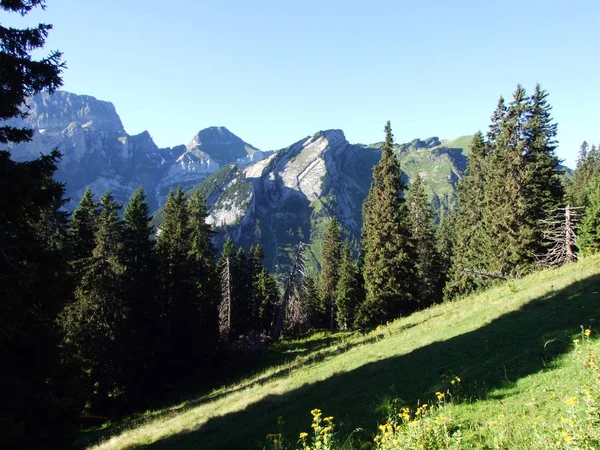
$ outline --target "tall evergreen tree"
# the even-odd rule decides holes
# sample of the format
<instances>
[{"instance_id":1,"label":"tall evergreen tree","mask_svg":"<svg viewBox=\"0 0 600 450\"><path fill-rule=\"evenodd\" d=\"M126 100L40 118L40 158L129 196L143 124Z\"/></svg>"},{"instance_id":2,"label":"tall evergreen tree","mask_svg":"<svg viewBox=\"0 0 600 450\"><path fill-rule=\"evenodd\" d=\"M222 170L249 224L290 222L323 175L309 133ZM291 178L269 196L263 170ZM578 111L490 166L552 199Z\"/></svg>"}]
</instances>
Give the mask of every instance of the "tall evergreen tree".
<instances>
[{"instance_id":1,"label":"tall evergreen tree","mask_svg":"<svg viewBox=\"0 0 600 450\"><path fill-rule=\"evenodd\" d=\"M182 189L179 186L176 192L170 191L164 207L164 219L157 236L157 248L160 272L160 294L159 307L162 320L160 338L161 345L159 358L163 360L164 376L168 379L173 379L181 376L181 372L189 370L192 359L189 353L191 343L189 338L197 324L193 322L193 304L195 300L193 283L190 277L190 268L188 262L188 253L190 238L187 216L186 199Z\"/></svg>"},{"instance_id":2,"label":"tall evergreen tree","mask_svg":"<svg viewBox=\"0 0 600 450\"><path fill-rule=\"evenodd\" d=\"M212 243L213 231L211 227L206 221L209 215L206 202L199 192L195 192L190 198L187 205L188 223L190 234L190 247L188 253L189 264L191 265L191 275L197 299L197 320L195 341L197 346L195 353L206 361L214 354L218 338L218 314L217 309L219 293L219 285L215 263L216 251Z\"/></svg>"},{"instance_id":3,"label":"tall evergreen tree","mask_svg":"<svg viewBox=\"0 0 600 450\"><path fill-rule=\"evenodd\" d=\"M0 370L2 406L3 413L0 422L0 448L68 448L74 435L74 418L78 406L68 403L76 388L65 385L65 367L59 354L59 338L55 319L68 296L69 283L64 246L67 216L63 211L64 186L52 180L61 156L57 151L33 161L22 163L12 162L9 151L1 150L0 155L0 271L2 278L0 285ZM0 145L30 141L35 131L10 125L8 119L25 117L28 112L22 107L26 98L46 90L51 92L62 84L61 71L64 66L59 52L53 52L48 57L37 60L32 57L33 52L43 47L52 25L41 24L34 28L18 29L0 25L0 110ZM0 6L4 12L25 15L34 8L45 4L44 0L2 0Z\"/></svg>"},{"instance_id":4,"label":"tall evergreen tree","mask_svg":"<svg viewBox=\"0 0 600 450\"><path fill-rule=\"evenodd\" d=\"M90 187L87 187L77 207L74 211L71 217L69 231L69 238L72 256L72 261L78 261L82 259L91 257L95 244L95 237L98 214L98 204L93 198L93 194Z\"/></svg>"},{"instance_id":5,"label":"tall evergreen tree","mask_svg":"<svg viewBox=\"0 0 600 450\"><path fill-rule=\"evenodd\" d=\"M327 325L329 329L335 329L337 309L336 300L336 288L339 278L340 265L342 248L341 233L340 223L334 216L331 220L323 241L322 262L322 268L319 280L319 287L321 300L325 308Z\"/></svg>"},{"instance_id":6,"label":"tall evergreen tree","mask_svg":"<svg viewBox=\"0 0 600 450\"><path fill-rule=\"evenodd\" d=\"M535 258L543 249L544 221L550 211L562 202L563 190L559 177L558 160L554 153L556 146L556 126L552 121L546 92L537 85L533 96L528 96L520 84L513 95L513 99L507 107L501 98L494 113L486 143L480 134L475 137L467 175L459 184L459 214L456 225L456 242L449 282L446 289L448 296L469 292L477 287L487 285L495 279L501 279L527 272L532 269Z\"/></svg>"},{"instance_id":7,"label":"tall evergreen tree","mask_svg":"<svg viewBox=\"0 0 600 450\"><path fill-rule=\"evenodd\" d=\"M445 289L446 296L451 297L472 292L481 282L479 271L485 270L484 264L483 245L484 231L482 227L486 178L486 147L482 133L478 131L471 142L471 151L465 176L458 182L458 214L455 221L454 240L448 279Z\"/></svg>"},{"instance_id":8,"label":"tall evergreen tree","mask_svg":"<svg viewBox=\"0 0 600 450\"><path fill-rule=\"evenodd\" d=\"M125 328L129 311L122 297L123 288L122 267L119 260L122 225L118 213L121 207L108 190L102 197L96 227L95 240L96 244L91 257L86 260L78 279L73 302L66 308L62 318L69 350L79 363L88 381L89 395L89 403L94 411L110 413L122 405L127 384L127 377L125 363L128 353L123 345Z\"/></svg>"},{"instance_id":9,"label":"tall evergreen tree","mask_svg":"<svg viewBox=\"0 0 600 450\"><path fill-rule=\"evenodd\" d=\"M552 108L547 101L548 93L537 84L534 92L529 99L528 109L525 114L526 124L524 132L525 152L523 156L526 167L526 194L528 202L526 215L532 221L535 229L534 246L533 252L541 252L543 248L541 243L543 228L540 223L563 202L565 192L560 177L563 171L559 169L559 160L555 153L557 146L557 124L553 122L551 115Z\"/></svg>"},{"instance_id":10,"label":"tall evergreen tree","mask_svg":"<svg viewBox=\"0 0 600 450\"><path fill-rule=\"evenodd\" d=\"M584 141L581 146L576 164L576 168L573 174L573 181L568 190L567 197L571 205L575 207L588 207L588 197L595 186L595 181L600 175L600 153L597 147L593 145L591 149L588 143Z\"/></svg>"},{"instance_id":11,"label":"tall evergreen tree","mask_svg":"<svg viewBox=\"0 0 600 450\"><path fill-rule=\"evenodd\" d=\"M336 318L338 328L347 330L353 328L357 312L359 307L364 300L364 288L362 278L362 274L358 262L352 259L352 253L350 241L346 239L342 247L338 281L335 293L337 305L337 311Z\"/></svg>"},{"instance_id":12,"label":"tall evergreen tree","mask_svg":"<svg viewBox=\"0 0 600 450\"><path fill-rule=\"evenodd\" d=\"M157 293L158 287L158 264L153 237L154 233L143 188L138 188L134 193L125 207L121 232L119 259L122 269L122 294L124 303L129 311L123 345L129 356L125 359L126 369L128 400L134 405L138 405L156 381L156 369L159 363L157 356L157 339L160 323Z\"/></svg>"},{"instance_id":13,"label":"tall evergreen tree","mask_svg":"<svg viewBox=\"0 0 600 450\"><path fill-rule=\"evenodd\" d=\"M596 181L595 189L592 190L588 197L588 205L585 211L585 215L580 228L580 237L577 242L577 246L582 254L591 254L600 252L600 177L598 177Z\"/></svg>"},{"instance_id":14,"label":"tall evergreen tree","mask_svg":"<svg viewBox=\"0 0 600 450\"><path fill-rule=\"evenodd\" d=\"M382 158L373 170L373 180L370 191L363 207L362 247L364 258L363 274L365 282L366 300L360 310L359 325L364 327L380 324L416 309L418 302L414 264L415 257L406 220L406 210L402 196L405 186L401 179L401 173L398 162L393 152L393 137L389 121L385 127L386 139L382 149Z\"/></svg>"},{"instance_id":15,"label":"tall evergreen tree","mask_svg":"<svg viewBox=\"0 0 600 450\"><path fill-rule=\"evenodd\" d=\"M422 305L427 305L440 301L442 297L440 257L436 247L435 229L433 224L434 218L433 211L427 199L420 175L416 175L408 191L406 199L407 217L411 240L416 254L415 264L418 278L420 300Z\"/></svg>"}]
</instances>

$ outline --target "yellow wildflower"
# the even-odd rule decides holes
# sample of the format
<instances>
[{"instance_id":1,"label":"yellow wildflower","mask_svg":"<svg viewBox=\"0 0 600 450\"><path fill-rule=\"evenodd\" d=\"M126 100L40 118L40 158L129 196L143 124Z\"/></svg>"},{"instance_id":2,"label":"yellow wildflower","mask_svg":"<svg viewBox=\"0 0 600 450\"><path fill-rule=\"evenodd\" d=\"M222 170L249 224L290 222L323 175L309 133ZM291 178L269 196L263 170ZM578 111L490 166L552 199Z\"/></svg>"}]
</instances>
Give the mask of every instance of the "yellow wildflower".
<instances>
[{"instance_id":1,"label":"yellow wildflower","mask_svg":"<svg viewBox=\"0 0 600 450\"><path fill-rule=\"evenodd\" d=\"M573 343L578 344L580 343L580 339L575 339L574 338Z\"/></svg>"},{"instance_id":2,"label":"yellow wildflower","mask_svg":"<svg viewBox=\"0 0 600 450\"><path fill-rule=\"evenodd\" d=\"M585 329L584 333L586 337L590 337L591 334L591 330L589 329Z\"/></svg>"},{"instance_id":3,"label":"yellow wildflower","mask_svg":"<svg viewBox=\"0 0 600 450\"><path fill-rule=\"evenodd\" d=\"M569 397L564 400L565 405L566 404L569 405L573 405L577 403L577 397Z\"/></svg>"},{"instance_id":4,"label":"yellow wildflower","mask_svg":"<svg viewBox=\"0 0 600 450\"><path fill-rule=\"evenodd\" d=\"M306 439L304 438L308 437L308 433L304 432L301 432L299 436L301 440L302 439Z\"/></svg>"}]
</instances>

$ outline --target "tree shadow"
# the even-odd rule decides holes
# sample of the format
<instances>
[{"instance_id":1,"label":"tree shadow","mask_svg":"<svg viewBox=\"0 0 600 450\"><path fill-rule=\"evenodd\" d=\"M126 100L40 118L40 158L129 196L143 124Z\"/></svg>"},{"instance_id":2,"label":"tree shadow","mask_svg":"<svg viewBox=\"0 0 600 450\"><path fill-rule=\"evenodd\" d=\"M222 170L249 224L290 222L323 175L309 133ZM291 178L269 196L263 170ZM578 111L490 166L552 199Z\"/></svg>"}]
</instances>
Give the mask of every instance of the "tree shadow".
<instances>
[{"instance_id":1,"label":"tree shadow","mask_svg":"<svg viewBox=\"0 0 600 450\"><path fill-rule=\"evenodd\" d=\"M596 275L533 300L516 311L508 313L473 331L414 350L410 353L368 363L352 371L339 373L323 381L304 386L281 395L270 395L248 406L244 410L211 419L192 431L171 436L142 447L154 450L179 448L228 449L264 448L265 434L275 432L278 415L286 419L285 432L286 436L297 436L300 431L308 431L310 427L310 409L321 408L325 415L333 415L342 435L348 434L358 427L366 427L365 436L375 432L377 421L384 419L384 405L389 398L397 398L407 406L413 407L420 401L429 401L435 398L435 392L447 388L446 376L458 375L463 380L461 398L467 401L474 399L498 398L497 391L488 397L491 390L512 385L519 379L538 372L553 369L557 358L571 349L573 336L578 334L580 325L595 327L600 310L599 294L600 276Z\"/></svg>"}]
</instances>

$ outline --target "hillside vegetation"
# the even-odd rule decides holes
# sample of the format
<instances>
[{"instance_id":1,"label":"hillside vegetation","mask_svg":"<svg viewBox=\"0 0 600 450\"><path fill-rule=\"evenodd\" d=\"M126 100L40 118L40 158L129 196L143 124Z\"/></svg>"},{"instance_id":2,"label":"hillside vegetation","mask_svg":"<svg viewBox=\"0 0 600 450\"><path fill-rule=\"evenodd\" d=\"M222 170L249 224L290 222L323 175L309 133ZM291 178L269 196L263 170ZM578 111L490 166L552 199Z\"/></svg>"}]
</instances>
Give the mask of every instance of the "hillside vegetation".
<instances>
[{"instance_id":1,"label":"hillside vegetation","mask_svg":"<svg viewBox=\"0 0 600 450\"><path fill-rule=\"evenodd\" d=\"M346 448L375 448L374 435L384 436L390 408L414 408L425 403L438 403L444 410L432 414L427 430L440 424L450 437L446 446L458 445L462 448L571 448L579 436L594 433L600 396L592 353L600 353L600 346L595 340L600 310L600 257L592 257L556 270L539 272L462 299L437 305L398 320L364 335L357 333L316 333L302 340L282 341L271 347L252 374L241 380L187 400L99 430L88 431L81 436L80 445L96 449L198 449L281 448L281 439L291 448L297 448L299 432L311 431L311 410L319 408L324 416L333 416L335 439Z\"/></svg>"}]
</instances>

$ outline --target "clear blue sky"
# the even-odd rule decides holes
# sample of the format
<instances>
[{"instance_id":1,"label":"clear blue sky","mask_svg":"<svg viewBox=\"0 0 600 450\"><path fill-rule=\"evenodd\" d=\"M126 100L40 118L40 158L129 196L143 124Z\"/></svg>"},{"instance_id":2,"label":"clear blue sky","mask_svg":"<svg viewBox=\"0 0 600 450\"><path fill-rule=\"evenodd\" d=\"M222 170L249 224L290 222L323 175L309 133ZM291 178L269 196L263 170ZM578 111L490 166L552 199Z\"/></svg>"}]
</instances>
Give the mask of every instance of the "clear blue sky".
<instances>
[{"instance_id":1,"label":"clear blue sky","mask_svg":"<svg viewBox=\"0 0 600 450\"><path fill-rule=\"evenodd\" d=\"M284 147L321 129L342 128L351 143L369 143L383 140L383 124L390 119L397 142L433 136L450 139L486 128L499 96L509 97L519 82L531 92L538 81L549 92L555 120L559 124L560 156L572 167L582 139L600 144L600 4L597 0L493 1L333 1L321 0L283 1L101 0L48 0L46 11L34 11L23 19L2 13L1 23L19 25L41 21L55 25L45 48L61 50L69 67L64 73L64 90L113 102L129 134L148 130L160 147L187 144L198 130L213 125L223 125L248 142L264 150Z\"/></svg>"}]
</instances>

